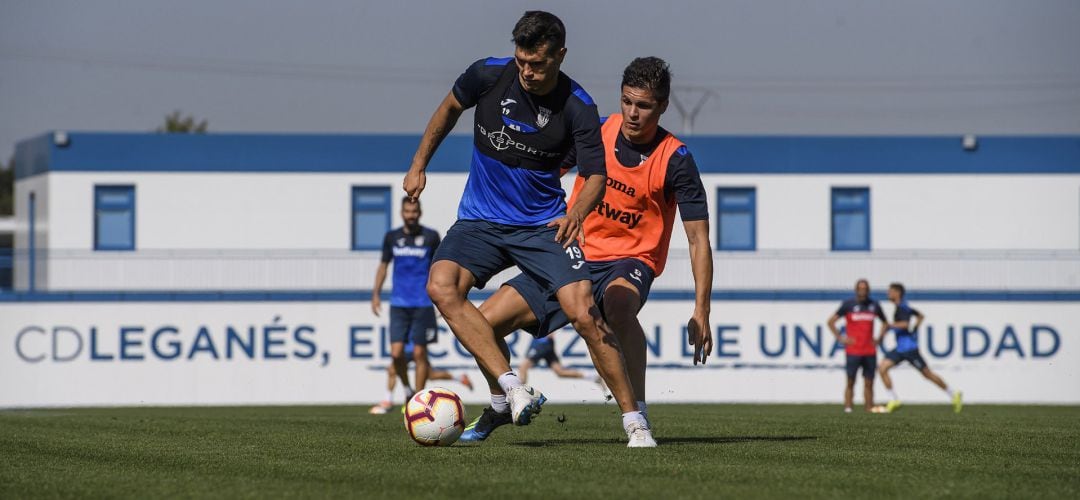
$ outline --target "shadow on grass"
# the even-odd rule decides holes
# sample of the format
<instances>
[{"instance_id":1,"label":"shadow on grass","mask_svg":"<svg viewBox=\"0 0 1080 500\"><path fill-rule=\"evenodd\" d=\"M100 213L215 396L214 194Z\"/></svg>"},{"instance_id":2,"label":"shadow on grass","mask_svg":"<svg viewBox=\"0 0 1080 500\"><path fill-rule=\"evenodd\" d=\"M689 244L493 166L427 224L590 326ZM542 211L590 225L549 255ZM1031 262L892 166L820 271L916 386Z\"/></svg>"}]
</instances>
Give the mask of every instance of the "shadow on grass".
<instances>
[{"instance_id":1,"label":"shadow on grass","mask_svg":"<svg viewBox=\"0 0 1080 500\"><path fill-rule=\"evenodd\" d=\"M705 444L730 444L752 442L784 442L817 440L818 436L690 436L686 437L670 437L657 439L659 446L671 446ZM575 438L573 439L553 439L541 441L525 441L509 443L514 446L535 447L599 444L626 444L626 439L610 438Z\"/></svg>"}]
</instances>

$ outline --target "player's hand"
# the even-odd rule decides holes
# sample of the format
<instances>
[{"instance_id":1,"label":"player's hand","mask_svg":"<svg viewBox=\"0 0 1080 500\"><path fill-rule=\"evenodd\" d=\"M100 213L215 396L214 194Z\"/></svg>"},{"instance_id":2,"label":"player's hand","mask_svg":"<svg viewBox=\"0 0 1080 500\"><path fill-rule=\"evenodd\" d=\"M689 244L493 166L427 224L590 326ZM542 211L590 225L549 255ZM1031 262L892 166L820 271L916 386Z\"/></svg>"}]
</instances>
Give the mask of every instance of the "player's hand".
<instances>
[{"instance_id":1,"label":"player's hand","mask_svg":"<svg viewBox=\"0 0 1080 500\"><path fill-rule=\"evenodd\" d=\"M558 227L555 239L558 242L563 244L563 248L567 248L576 240L583 245L585 241L585 236L583 226L582 219L572 214L568 215L552 221L547 224L548 227Z\"/></svg>"},{"instance_id":2,"label":"player's hand","mask_svg":"<svg viewBox=\"0 0 1080 500\"><path fill-rule=\"evenodd\" d=\"M687 323L688 343L694 346L694 365L700 363L704 365L713 348L713 342L712 333L708 323L708 315L695 310L694 314Z\"/></svg>"},{"instance_id":3,"label":"player's hand","mask_svg":"<svg viewBox=\"0 0 1080 500\"><path fill-rule=\"evenodd\" d=\"M424 170L415 167L411 167L405 176L403 183L403 189L407 195L414 200L418 200L422 192L426 186L426 174Z\"/></svg>"},{"instance_id":4,"label":"player's hand","mask_svg":"<svg viewBox=\"0 0 1080 500\"><path fill-rule=\"evenodd\" d=\"M852 345L854 342L854 340L847 336L842 336L839 338L839 342L843 345Z\"/></svg>"},{"instance_id":5,"label":"player's hand","mask_svg":"<svg viewBox=\"0 0 1080 500\"><path fill-rule=\"evenodd\" d=\"M372 311L376 317L380 317L381 309L381 298L377 295L373 295L371 301Z\"/></svg>"}]
</instances>

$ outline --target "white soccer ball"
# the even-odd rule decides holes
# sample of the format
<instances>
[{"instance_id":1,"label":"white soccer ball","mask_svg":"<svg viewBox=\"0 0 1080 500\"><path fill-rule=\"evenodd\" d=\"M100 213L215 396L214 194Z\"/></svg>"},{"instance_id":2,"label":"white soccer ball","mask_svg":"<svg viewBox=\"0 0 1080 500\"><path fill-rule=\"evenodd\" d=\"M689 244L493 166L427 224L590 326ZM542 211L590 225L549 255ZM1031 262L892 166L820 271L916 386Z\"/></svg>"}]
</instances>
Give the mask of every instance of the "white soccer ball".
<instances>
[{"instance_id":1,"label":"white soccer ball","mask_svg":"<svg viewBox=\"0 0 1080 500\"><path fill-rule=\"evenodd\" d=\"M456 442L463 432L465 427L465 412L463 404L458 395L449 390L441 388L432 388L419 391L405 405L404 420L407 431L414 441L425 446L448 446Z\"/></svg>"}]
</instances>

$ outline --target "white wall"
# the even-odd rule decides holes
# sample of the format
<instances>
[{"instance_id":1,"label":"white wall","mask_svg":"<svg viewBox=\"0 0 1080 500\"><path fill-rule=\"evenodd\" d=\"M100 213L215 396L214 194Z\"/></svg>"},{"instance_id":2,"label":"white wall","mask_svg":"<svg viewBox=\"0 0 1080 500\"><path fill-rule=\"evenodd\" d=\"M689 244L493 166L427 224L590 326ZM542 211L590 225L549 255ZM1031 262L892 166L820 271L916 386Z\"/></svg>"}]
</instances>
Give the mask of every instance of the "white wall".
<instances>
[{"instance_id":1,"label":"white wall","mask_svg":"<svg viewBox=\"0 0 1080 500\"><path fill-rule=\"evenodd\" d=\"M1080 250L1080 214L1076 209L1080 199L1080 175L727 175L707 174L702 177L706 186L712 186L709 193L711 208L717 186L757 186L758 249L830 249L830 195L832 187L869 187L871 203L871 247L875 250L908 249L997 249ZM686 247L683 235L672 242Z\"/></svg>"},{"instance_id":2,"label":"white wall","mask_svg":"<svg viewBox=\"0 0 1080 500\"><path fill-rule=\"evenodd\" d=\"M95 184L132 184L136 186L136 249L350 249L351 188L355 185L390 186L393 199L393 225L401 225L397 201L403 193L400 189L402 174L248 173L51 173L52 212L58 214L53 226L52 247L60 249L93 249L93 193ZM464 185L464 175L429 175L427 208L422 223L442 229L450 226L456 215L456 199L443 198L449 193L461 193Z\"/></svg>"},{"instance_id":3,"label":"white wall","mask_svg":"<svg viewBox=\"0 0 1080 500\"><path fill-rule=\"evenodd\" d=\"M754 186L757 190L758 252L717 253L718 268L726 261L734 267L716 275L723 288L814 288L847 287L856 277L874 275L875 281L912 280L921 288L1059 289L1080 287L1080 210L1080 175L707 175L703 179L713 214L717 186ZM51 248L48 272L39 272L39 284L50 289L244 289L257 288L328 289L368 287L377 262L376 253L350 251L351 186L356 185L390 185L394 199L393 226L401 225L397 205L401 173L347 174L309 173L127 173L59 172L20 181L20 208L30 184L43 185L47 177L50 194L39 193L39 245ZM136 188L136 252L93 252L93 188L95 184L134 184ZM872 252L834 253L830 251L830 193L833 186L865 186L870 188ZM430 174L423 199L425 211L422 222L444 233L454 221L466 174ZM657 285L661 287L689 287L685 232L678 222L673 233L670 269ZM953 251L946 259L923 250ZM1015 250L1032 250L1033 255L1016 254ZM568 175L563 184L569 189L573 179Z\"/></svg>"},{"instance_id":4,"label":"white wall","mask_svg":"<svg viewBox=\"0 0 1080 500\"><path fill-rule=\"evenodd\" d=\"M373 403L383 398L388 347L380 333L386 322L373 316L367 303L333 302L283 302L271 303L183 302L141 303L102 302L94 303L0 303L0 407L123 405ZM653 300L639 314L650 344L647 399L656 402L841 402L844 380L844 357L823 326L838 305L833 302L713 302L711 322L718 348L705 367L693 368L683 331L693 303ZM951 386L963 390L968 403L1080 403L1080 310L1075 303L960 302L926 302L914 304L928 317L920 339L924 358ZM547 369L531 373L529 380L555 403L604 402L598 388L586 380L557 379ZM947 403L946 396L905 364L894 372L896 390L906 402ZM484 381L466 353L445 330L432 350L435 365L470 374L474 381ZM559 332L556 345L564 363L590 370L586 349L571 330ZM250 357L235 345L229 355L228 328L246 338L250 329L255 346ZM487 399L482 386L472 393L451 382L442 383L475 404ZM510 338L513 352L520 355L527 349L528 337ZM926 338L932 328L933 349Z\"/></svg>"}]
</instances>

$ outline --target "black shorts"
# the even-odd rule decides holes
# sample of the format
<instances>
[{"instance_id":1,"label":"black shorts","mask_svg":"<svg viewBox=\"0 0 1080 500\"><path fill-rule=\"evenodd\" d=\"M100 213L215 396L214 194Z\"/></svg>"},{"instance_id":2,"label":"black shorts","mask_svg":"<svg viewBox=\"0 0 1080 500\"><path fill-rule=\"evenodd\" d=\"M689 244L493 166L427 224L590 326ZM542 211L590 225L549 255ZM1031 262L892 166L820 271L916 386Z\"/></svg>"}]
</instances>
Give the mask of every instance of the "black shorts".
<instances>
[{"instance_id":1,"label":"black shorts","mask_svg":"<svg viewBox=\"0 0 1080 500\"><path fill-rule=\"evenodd\" d=\"M507 282L504 286L512 286L524 299L538 320L536 324L523 329L536 337L545 336L569 324L569 320L560 305L553 289L543 287L525 274L520 274ZM608 285L618 278L624 278L636 287L641 301L639 308L645 304L654 278L652 270L642 262L632 257L613 261L589 261L588 266L591 277L594 300L603 314L603 298Z\"/></svg>"},{"instance_id":2,"label":"black shorts","mask_svg":"<svg viewBox=\"0 0 1080 500\"><path fill-rule=\"evenodd\" d=\"M863 356L846 354L846 371L848 379L854 379L861 367L864 379L872 380L875 378L877 363L876 355Z\"/></svg>"},{"instance_id":3,"label":"black shorts","mask_svg":"<svg viewBox=\"0 0 1080 500\"><path fill-rule=\"evenodd\" d=\"M544 286L557 290L568 284L590 279L581 249L575 240L567 249L555 240L558 227L534 226L511 226L479 220L458 220L449 230L435 252L433 261L449 260L465 268L474 276L476 288L483 288L491 277L515 264L523 273Z\"/></svg>"},{"instance_id":4,"label":"black shorts","mask_svg":"<svg viewBox=\"0 0 1080 500\"><path fill-rule=\"evenodd\" d=\"M559 363L559 359L555 350L554 342L536 342L531 344L525 357L539 367L540 360L545 361L547 366L550 367L555 363Z\"/></svg>"},{"instance_id":5,"label":"black shorts","mask_svg":"<svg viewBox=\"0 0 1080 500\"><path fill-rule=\"evenodd\" d=\"M391 306L390 311L390 343L410 343L423 346L436 341L437 327L434 306L420 307L403 307Z\"/></svg>"},{"instance_id":6,"label":"black shorts","mask_svg":"<svg viewBox=\"0 0 1080 500\"><path fill-rule=\"evenodd\" d=\"M909 362L912 366L921 371L927 367L927 365L917 348L915 350L904 352L893 350L886 353L885 357L897 365L904 361Z\"/></svg>"}]
</instances>

